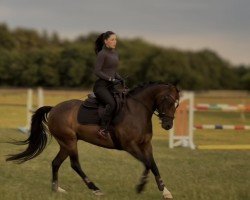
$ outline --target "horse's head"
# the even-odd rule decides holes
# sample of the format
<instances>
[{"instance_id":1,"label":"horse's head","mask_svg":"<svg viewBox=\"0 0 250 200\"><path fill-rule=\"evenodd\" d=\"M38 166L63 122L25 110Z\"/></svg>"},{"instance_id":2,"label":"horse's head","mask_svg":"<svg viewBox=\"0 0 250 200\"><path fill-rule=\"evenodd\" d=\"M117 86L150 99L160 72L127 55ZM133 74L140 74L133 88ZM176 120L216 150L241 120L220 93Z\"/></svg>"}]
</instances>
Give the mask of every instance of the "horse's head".
<instances>
[{"instance_id":1,"label":"horse's head","mask_svg":"<svg viewBox=\"0 0 250 200\"><path fill-rule=\"evenodd\" d=\"M161 91L156 97L156 111L158 111L158 116L161 120L162 124L162 128L163 128L166 130L172 129L174 116L177 106L178 108L179 102L179 91L175 86L171 85L166 85L166 87L163 87Z\"/></svg>"}]
</instances>

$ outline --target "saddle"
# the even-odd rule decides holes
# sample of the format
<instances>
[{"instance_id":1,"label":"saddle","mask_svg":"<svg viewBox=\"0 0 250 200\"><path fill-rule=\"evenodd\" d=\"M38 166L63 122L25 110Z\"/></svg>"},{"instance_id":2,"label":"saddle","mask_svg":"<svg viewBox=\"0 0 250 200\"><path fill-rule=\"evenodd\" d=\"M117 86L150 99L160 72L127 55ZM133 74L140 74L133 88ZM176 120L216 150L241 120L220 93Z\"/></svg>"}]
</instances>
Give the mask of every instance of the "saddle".
<instances>
[{"instance_id":1,"label":"saddle","mask_svg":"<svg viewBox=\"0 0 250 200\"><path fill-rule=\"evenodd\" d=\"M99 125L100 123L105 110L105 105L93 94L95 93L90 93L85 101L83 101L79 109L77 117L79 123L84 125L88 124L92 124ZM122 107L125 101L126 93L125 91L119 91L115 89L112 92L114 98L116 103L116 108L114 112L112 117L111 124L116 124L119 119L119 114Z\"/></svg>"}]
</instances>

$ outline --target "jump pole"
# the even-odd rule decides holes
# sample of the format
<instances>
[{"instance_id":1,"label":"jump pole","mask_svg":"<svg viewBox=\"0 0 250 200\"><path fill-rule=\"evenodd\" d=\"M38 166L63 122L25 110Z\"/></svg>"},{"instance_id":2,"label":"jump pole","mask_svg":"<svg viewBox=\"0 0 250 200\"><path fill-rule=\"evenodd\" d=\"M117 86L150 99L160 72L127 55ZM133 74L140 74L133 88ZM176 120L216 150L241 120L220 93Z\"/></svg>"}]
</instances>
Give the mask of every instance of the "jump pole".
<instances>
[{"instance_id":1,"label":"jump pole","mask_svg":"<svg viewBox=\"0 0 250 200\"><path fill-rule=\"evenodd\" d=\"M29 133L32 117L33 112L36 110L33 106L33 91L32 89L28 89L27 92L26 110L26 125L24 127L20 127L17 129L23 133ZM40 86L37 90L37 103L38 101L37 107L38 105L37 109L43 106L44 104L44 95L43 90Z\"/></svg>"},{"instance_id":2,"label":"jump pole","mask_svg":"<svg viewBox=\"0 0 250 200\"><path fill-rule=\"evenodd\" d=\"M239 145L235 144L237 145L198 145L197 148L201 150L250 150L250 145L245 144Z\"/></svg>"},{"instance_id":3,"label":"jump pole","mask_svg":"<svg viewBox=\"0 0 250 200\"><path fill-rule=\"evenodd\" d=\"M203 111L216 110L224 112L231 111L229 112L235 111L239 111L250 112L250 105L244 105L240 104L236 106L235 105L221 104L198 104L194 106L194 93L190 93L184 92L180 100L180 104L176 111L176 117L174 121L174 127L170 130L169 139L169 148L173 148L178 146L189 147L192 149L196 148L193 142L193 131L198 129L223 130L223 129L228 130L250 130L250 125L230 125L212 124L208 124L194 125L194 111ZM217 145L198 145L196 149L221 150L245 150L250 149L250 145L248 144L242 145L238 144L232 145Z\"/></svg>"},{"instance_id":4,"label":"jump pole","mask_svg":"<svg viewBox=\"0 0 250 200\"><path fill-rule=\"evenodd\" d=\"M44 107L44 95L42 87L40 87L37 89L38 95L38 108L42 107L43 105Z\"/></svg>"}]
</instances>

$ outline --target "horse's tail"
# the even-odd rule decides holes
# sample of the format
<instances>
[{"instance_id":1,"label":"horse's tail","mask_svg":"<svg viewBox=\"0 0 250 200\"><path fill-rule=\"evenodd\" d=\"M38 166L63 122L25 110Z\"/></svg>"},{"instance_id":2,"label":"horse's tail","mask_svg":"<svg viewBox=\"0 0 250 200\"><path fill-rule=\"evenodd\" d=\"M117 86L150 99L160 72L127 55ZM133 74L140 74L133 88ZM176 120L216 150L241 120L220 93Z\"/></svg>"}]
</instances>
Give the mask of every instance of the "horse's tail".
<instances>
[{"instance_id":1,"label":"horse's tail","mask_svg":"<svg viewBox=\"0 0 250 200\"><path fill-rule=\"evenodd\" d=\"M46 147L48 136L46 133L46 128L43 124L47 124L47 115L53 107L49 106L43 106L36 110L32 117L31 127L30 132L30 134L27 140L23 141L13 142L11 143L18 145L24 145L28 144L28 146L25 151L22 152L17 154L9 155L6 161L17 161L18 163L22 163L31 159L32 159L40 154L44 149Z\"/></svg>"}]
</instances>

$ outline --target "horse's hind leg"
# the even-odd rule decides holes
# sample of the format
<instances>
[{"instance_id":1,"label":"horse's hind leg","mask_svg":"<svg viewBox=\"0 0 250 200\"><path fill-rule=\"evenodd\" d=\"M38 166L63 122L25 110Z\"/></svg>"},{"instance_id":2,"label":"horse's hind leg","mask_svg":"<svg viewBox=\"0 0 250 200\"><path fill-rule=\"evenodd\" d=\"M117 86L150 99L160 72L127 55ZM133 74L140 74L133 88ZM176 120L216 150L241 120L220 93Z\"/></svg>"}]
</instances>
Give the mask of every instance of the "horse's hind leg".
<instances>
[{"instance_id":1,"label":"horse's hind leg","mask_svg":"<svg viewBox=\"0 0 250 200\"><path fill-rule=\"evenodd\" d=\"M61 146L60 145L60 150L57 155L52 162L52 191L59 192L66 192L65 190L59 187L58 182L58 171L60 167L64 160L68 157L68 153L67 153L66 149L65 149Z\"/></svg>"},{"instance_id":2,"label":"horse's hind leg","mask_svg":"<svg viewBox=\"0 0 250 200\"><path fill-rule=\"evenodd\" d=\"M70 151L70 155L69 153L71 164L71 166L83 180L89 189L91 189L95 195L99 195L97 196L103 195L103 194L99 188L95 186L95 184L89 180L89 179L83 171L79 162L79 160L77 148L77 143L75 142L74 146Z\"/></svg>"}]
</instances>

